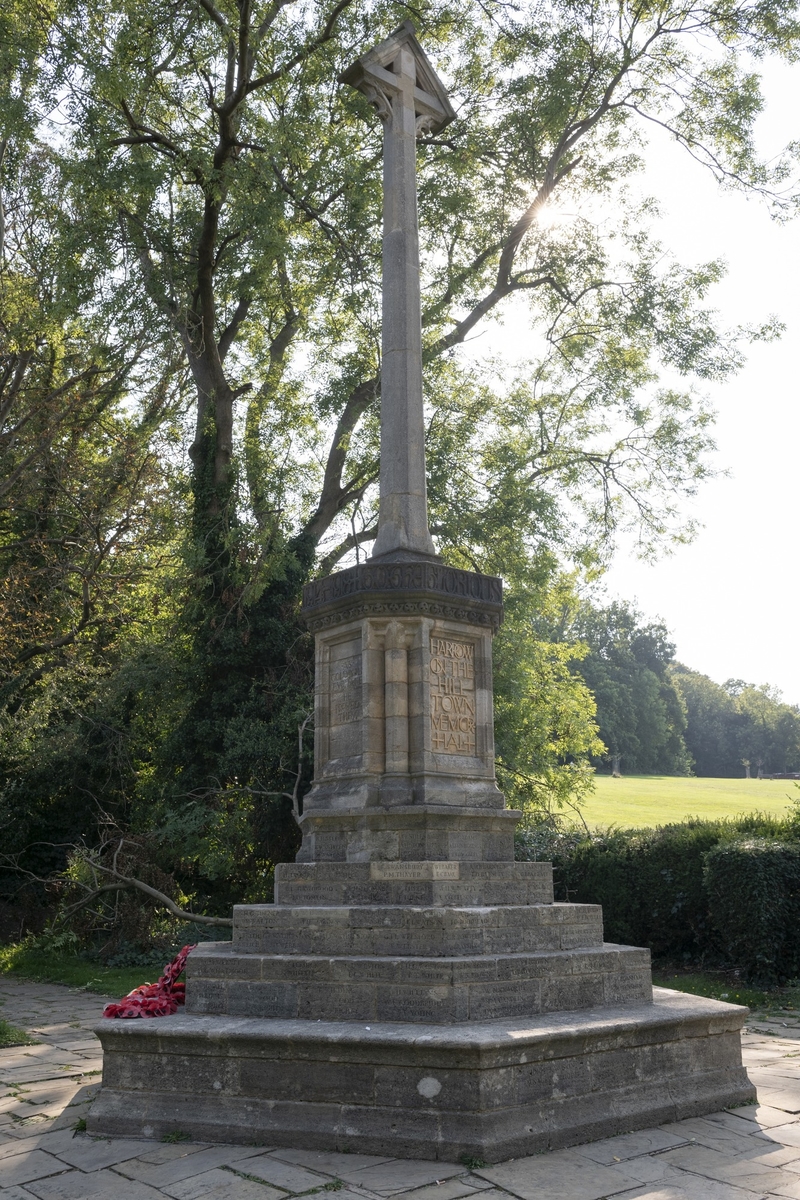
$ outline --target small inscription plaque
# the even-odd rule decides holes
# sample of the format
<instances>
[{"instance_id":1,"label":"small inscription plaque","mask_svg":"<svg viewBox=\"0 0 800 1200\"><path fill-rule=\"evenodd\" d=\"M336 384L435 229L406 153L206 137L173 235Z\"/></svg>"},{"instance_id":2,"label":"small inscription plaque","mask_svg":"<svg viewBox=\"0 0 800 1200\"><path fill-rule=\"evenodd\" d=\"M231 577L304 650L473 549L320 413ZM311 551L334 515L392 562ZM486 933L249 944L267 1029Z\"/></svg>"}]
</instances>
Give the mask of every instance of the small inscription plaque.
<instances>
[{"instance_id":1,"label":"small inscription plaque","mask_svg":"<svg viewBox=\"0 0 800 1200\"><path fill-rule=\"evenodd\" d=\"M433 752L474 756L476 751L474 643L438 636L431 636L431 727Z\"/></svg>"},{"instance_id":2,"label":"small inscription plaque","mask_svg":"<svg viewBox=\"0 0 800 1200\"><path fill-rule=\"evenodd\" d=\"M444 861L419 861L415 862L407 861L394 862L374 861L370 863L370 879L378 881L409 881L456 880L460 879L458 862Z\"/></svg>"}]
</instances>

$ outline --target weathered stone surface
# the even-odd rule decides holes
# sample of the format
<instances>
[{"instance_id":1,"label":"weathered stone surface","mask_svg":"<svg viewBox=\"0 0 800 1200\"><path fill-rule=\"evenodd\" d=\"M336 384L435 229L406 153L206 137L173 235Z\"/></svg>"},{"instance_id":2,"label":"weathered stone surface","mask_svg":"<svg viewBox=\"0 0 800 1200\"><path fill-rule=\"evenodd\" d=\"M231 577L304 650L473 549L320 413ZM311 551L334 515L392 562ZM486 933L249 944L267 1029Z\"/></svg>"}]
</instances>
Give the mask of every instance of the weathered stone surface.
<instances>
[{"instance_id":1,"label":"weathered stone surface","mask_svg":"<svg viewBox=\"0 0 800 1200\"><path fill-rule=\"evenodd\" d=\"M360 789L363 780L354 777L341 781L343 806L329 811L306 809L300 820L304 841L297 856L297 863L323 862L418 861L461 861L514 862L514 829L521 815L517 810L487 809L477 806L443 807L408 805L385 809L378 806L379 793L370 798L369 788L364 784L363 807L349 808L357 784ZM332 797L337 793L338 784L331 784Z\"/></svg>"},{"instance_id":2,"label":"weathered stone surface","mask_svg":"<svg viewBox=\"0 0 800 1200\"><path fill-rule=\"evenodd\" d=\"M155 1030L141 1023L107 1022L98 1030L106 1052L105 1084L91 1116L91 1128L105 1132L150 1130L157 1135L179 1126L199 1138L238 1141L245 1127L252 1141L333 1149L346 1145L359 1152L455 1159L465 1153L492 1161L611 1135L747 1102L755 1093L740 1064L738 1038L746 1009L658 989L655 1004L539 1016L534 1022L493 1021L448 1027L385 1023L274 1021L179 1016L163 1019Z\"/></svg>"},{"instance_id":3,"label":"weathered stone surface","mask_svg":"<svg viewBox=\"0 0 800 1200\"><path fill-rule=\"evenodd\" d=\"M283 905L319 905L326 906L406 904L415 906L514 905L544 904L553 902L552 864L542 862L517 863L474 861L433 861L411 862L401 860L392 862L280 864L275 868L275 903Z\"/></svg>"},{"instance_id":4,"label":"weathered stone surface","mask_svg":"<svg viewBox=\"0 0 800 1200\"><path fill-rule=\"evenodd\" d=\"M419 260L416 195L416 138L421 128L440 127L454 115L444 90L408 22L353 65L341 79L369 95L384 123L384 193L380 499L378 529L372 560L306 586L303 612L316 637L315 694L315 778L304 803L302 860L396 858L512 858L514 853L507 839L501 848L492 838L417 838L414 844L389 846L394 828L390 823L381 831L366 823L355 837L343 810L450 809L501 810L504 802L495 782L492 701L491 637L502 616L501 580L450 568L439 561L428 529L422 392ZM314 826L313 817L328 812L328 827Z\"/></svg>"},{"instance_id":5,"label":"weathered stone surface","mask_svg":"<svg viewBox=\"0 0 800 1200\"><path fill-rule=\"evenodd\" d=\"M277 904L236 906L232 946L204 946L189 960L186 1013L152 1022L104 1022L98 1031L105 1049L104 1084L90 1120L93 1130L157 1135L179 1129L199 1137L419 1157L501 1158L584 1141L749 1100L754 1092L741 1067L738 1036L745 1009L670 993L652 998L648 952L602 944L602 911L595 905L554 904L549 865L514 865L513 830L521 814L507 810L495 780L491 640L503 614L501 580L448 568L437 559L427 525L414 141L418 131L440 128L454 113L408 22L355 63L342 79L366 94L384 121L384 241L380 515L373 559L306 587L303 612L315 636L315 773L301 819L303 841L296 866L277 871ZM32 1066L22 1063L14 1079L23 1080Z\"/></svg>"},{"instance_id":6,"label":"weathered stone surface","mask_svg":"<svg viewBox=\"0 0 800 1200\"><path fill-rule=\"evenodd\" d=\"M602 910L596 905L553 904L549 905L480 907L346 906L320 906L241 905L234 908L233 948L247 954L283 954L445 957L455 955L505 954L602 946Z\"/></svg>"},{"instance_id":7,"label":"weathered stone surface","mask_svg":"<svg viewBox=\"0 0 800 1200\"><path fill-rule=\"evenodd\" d=\"M317 633L315 676L315 778L303 805L305 817L378 807L390 813L401 807L433 808L457 818L459 809L503 810L503 798L495 783L492 690L491 632L479 625L427 615L387 614L386 619L370 618L342 621L338 612L330 628ZM369 857L386 857L378 848Z\"/></svg>"},{"instance_id":8,"label":"weathered stone surface","mask_svg":"<svg viewBox=\"0 0 800 1200\"><path fill-rule=\"evenodd\" d=\"M430 603L450 606L447 611L432 614L480 625L499 625L502 617L502 582L499 578L461 570L420 557L415 560L391 562L370 561L306 584L303 594L303 611L312 629L325 617L324 627L374 613L375 609L360 609L361 604L380 604L386 606L379 612L394 616L403 613L430 612ZM396 607L408 604L419 606L415 608Z\"/></svg>"},{"instance_id":9,"label":"weathered stone surface","mask_svg":"<svg viewBox=\"0 0 800 1200\"><path fill-rule=\"evenodd\" d=\"M422 374L419 254L416 193L416 140L421 128L442 128L455 114L440 82L408 23L352 64L341 80L365 92L384 121L383 255L380 514L375 556L412 551L433 557L435 552L427 521Z\"/></svg>"},{"instance_id":10,"label":"weathered stone surface","mask_svg":"<svg viewBox=\"0 0 800 1200\"><path fill-rule=\"evenodd\" d=\"M189 960L187 1012L205 1014L339 1020L397 1021L451 1024L610 1004L642 1003L652 998L648 951L612 946L591 950L458 958L323 957L237 954L229 944L209 944Z\"/></svg>"}]
</instances>

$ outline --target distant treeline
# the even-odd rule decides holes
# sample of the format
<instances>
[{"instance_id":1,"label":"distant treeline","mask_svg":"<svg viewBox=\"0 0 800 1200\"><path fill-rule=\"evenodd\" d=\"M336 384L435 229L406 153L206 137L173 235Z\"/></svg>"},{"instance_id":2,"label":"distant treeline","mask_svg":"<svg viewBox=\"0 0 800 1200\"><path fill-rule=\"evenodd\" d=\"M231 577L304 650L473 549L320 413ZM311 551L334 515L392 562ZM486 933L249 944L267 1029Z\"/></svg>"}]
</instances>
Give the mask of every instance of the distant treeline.
<instances>
[{"instance_id":1,"label":"distant treeline","mask_svg":"<svg viewBox=\"0 0 800 1200\"><path fill-rule=\"evenodd\" d=\"M571 632L589 647L589 653L576 667L596 699L599 732L608 754L592 759L598 769L606 769L618 758L623 773L693 774L709 777L741 777L749 773L776 774L800 770L800 708L782 702L778 690L732 678L720 686L705 675L674 661L675 648L663 623L647 623L632 606L617 602L605 608L583 606Z\"/></svg>"}]
</instances>

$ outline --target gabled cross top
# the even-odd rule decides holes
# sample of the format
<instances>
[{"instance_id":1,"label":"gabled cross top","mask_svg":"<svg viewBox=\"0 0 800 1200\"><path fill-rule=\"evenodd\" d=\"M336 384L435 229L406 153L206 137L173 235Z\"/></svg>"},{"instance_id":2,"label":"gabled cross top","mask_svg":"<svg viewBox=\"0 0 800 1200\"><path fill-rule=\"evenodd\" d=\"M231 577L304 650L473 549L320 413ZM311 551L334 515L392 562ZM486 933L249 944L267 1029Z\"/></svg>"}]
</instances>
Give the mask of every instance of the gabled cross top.
<instances>
[{"instance_id":1,"label":"gabled cross top","mask_svg":"<svg viewBox=\"0 0 800 1200\"><path fill-rule=\"evenodd\" d=\"M417 39L411 22L405 22L398 30L360 58L339 79L363 93L375 107L384 124L383 270L383 319L382 332L380 505L378 531L372 557L395 558L436 556L427 521L422 381L419 258L416 185L416 137L440 130L456 116L444 88Z\"/></svg>"},{"instance_id":2,"label":"gabled cross top","mask_svg":"<svg viewBox=\"0 0 800 1200\"><path fill-rule=\"evenodd\" d=\"M416 136L438 131L456 117L445 90L416 37L413 23L407 21L384 41L361 57L340 77L340 81L360 90L371 102L384 122L393 116L394 101L399 101L403 108L413 108Z\"/></svg>"}]
</instances>

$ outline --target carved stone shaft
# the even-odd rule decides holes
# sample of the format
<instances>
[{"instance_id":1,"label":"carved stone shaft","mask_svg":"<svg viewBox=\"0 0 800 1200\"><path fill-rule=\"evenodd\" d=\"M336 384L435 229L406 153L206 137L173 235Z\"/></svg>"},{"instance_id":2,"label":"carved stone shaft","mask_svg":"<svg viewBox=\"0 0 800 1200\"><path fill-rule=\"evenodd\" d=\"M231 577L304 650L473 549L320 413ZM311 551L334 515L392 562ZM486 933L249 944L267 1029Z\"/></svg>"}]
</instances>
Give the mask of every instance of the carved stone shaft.
<instances>
[{"instance_id":1,"label":"carved stone shaft","mask_svg":"<svg viewBox=\"0 0 800 1200\"><path fill-rule=\"evenodd\" d=\"M400 88L393 98L391 116L385 121L384 164L383 300L381 385L382 405L380 503L379 531L372 555L377 556L399 550L412 550L432 555L436 552L428 529L424 443L421 347L421 317L416 179L416 117L413 100L415 69L413 54L403 49L396 61Z\"/></svg>"},{"instance_id":2,"label":"carved stone shaft","mask_svg":"<svg viewBox=\"0 0 800 1200\"><path fill-rule=\"evenodd\" d=\"M384 124L383 256L381 400L381 454L379 527L372 557L411 554L436 555L428 527L424 438L421 344L421 319L416 172L416 139L419 131L442 127L454 115L441 85L415 37L409 22L395 34L360 60L341 79L362 91L375 107Z\"/></svg>"}]
</instances>

